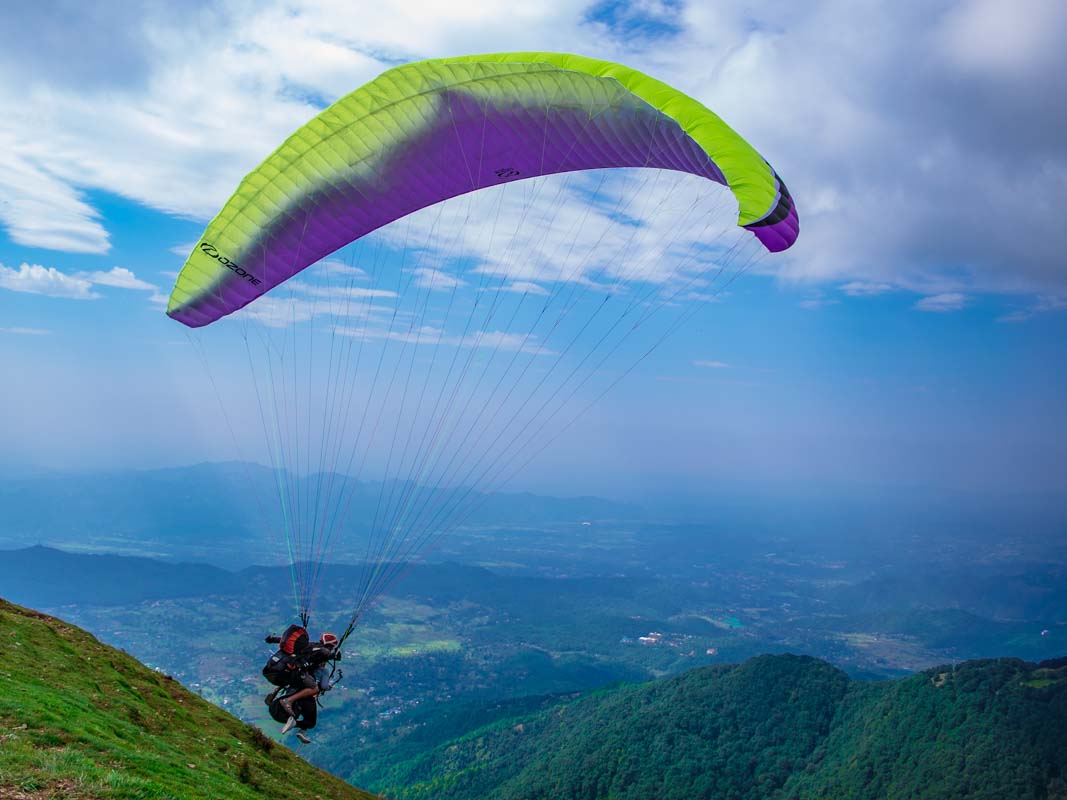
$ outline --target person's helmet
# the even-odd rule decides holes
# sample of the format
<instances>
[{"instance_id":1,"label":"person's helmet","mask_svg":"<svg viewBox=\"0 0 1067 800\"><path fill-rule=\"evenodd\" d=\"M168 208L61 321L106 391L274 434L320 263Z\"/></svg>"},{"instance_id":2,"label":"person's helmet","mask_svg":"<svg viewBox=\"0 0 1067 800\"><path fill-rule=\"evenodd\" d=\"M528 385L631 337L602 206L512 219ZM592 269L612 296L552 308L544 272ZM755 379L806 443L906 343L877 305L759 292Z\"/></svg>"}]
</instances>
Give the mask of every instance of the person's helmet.
<instances>
[{"instance_id":1,"label":"person's helmet","mask_svg":"<svg viewBox=\"0 0 1067 800\"><path fill-rule=\"evenodd\" d=\"M320 638L320 643L326 646L335 647L338 643L338 638L335 634L327 632L323 632Z\"/></svg>"}]
</instances>

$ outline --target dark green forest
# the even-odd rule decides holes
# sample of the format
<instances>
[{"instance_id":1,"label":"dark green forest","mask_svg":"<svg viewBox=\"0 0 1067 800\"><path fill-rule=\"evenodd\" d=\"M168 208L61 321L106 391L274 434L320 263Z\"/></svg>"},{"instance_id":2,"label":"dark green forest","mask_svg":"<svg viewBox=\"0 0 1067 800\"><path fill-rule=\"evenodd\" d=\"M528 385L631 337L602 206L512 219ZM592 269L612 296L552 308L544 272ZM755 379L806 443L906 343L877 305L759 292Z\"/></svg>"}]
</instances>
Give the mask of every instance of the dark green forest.
<instances>
[{"instance_id":1,"label":"dark green forest","mask_svg":"<svg viewBox=\"0 0 1067 800\"><path fill-rule=\"evenodd\" d=\"M698 668L671 679L598 691L579 698L562 698L542 708L501 718L422 754L396 759L386 780L367 787L397 798L595 799L644 800L795 798L1067 798L1067 658L1035 664L1015 659L982 660L933 669L895 682L861 683L814 657L782 655L757 657L742 664ZM363 776L357 768L350 777L358 783Z\"/></svg>"}]
</instances>

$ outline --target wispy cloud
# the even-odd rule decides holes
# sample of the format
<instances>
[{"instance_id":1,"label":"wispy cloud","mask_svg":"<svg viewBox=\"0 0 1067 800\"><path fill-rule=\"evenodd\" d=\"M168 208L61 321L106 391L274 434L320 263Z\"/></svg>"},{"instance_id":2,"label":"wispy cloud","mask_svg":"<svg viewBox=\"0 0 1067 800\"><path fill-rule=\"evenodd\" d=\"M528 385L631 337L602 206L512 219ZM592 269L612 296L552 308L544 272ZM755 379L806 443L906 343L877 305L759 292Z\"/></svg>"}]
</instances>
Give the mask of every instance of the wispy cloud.
<instances>
[{"instance_id":1,"label":"wispy cloud","mask_svg":"<svg viewBox=\"0 0 1067 800\"><path fill-rule=\"evenodd\" d=\"M52 332L46 329L42 329L23 327L8 327L4 328L0 327L0 333L15 335L24 335L35 336L48 335Z\"/></svg>"},{"instance_id":2,"label":"wispy cloud","mask_svg":"<svg viewBox=\"0 0 1067 800\"><path fill-rule=\"evenodd\" d=\"M807 310L818 310L825 307L840 304L840 299L826 297L822 292L816 292L811 296L799 302L799 306Z\"/></svg>"},{"instance_id":3,"label":"wispy cloud","mask_svg":"<svg viewBox=\"0 0 1067 800\"><path fill-rule=\"evenodd\" d=\"M697 96L760 146L797 198L803 228L797 247L783 259L767 259L763 268L800 282L888 284L928 294L930 285L944 285L939 291L1056 292L1067 284L1061 254L1067 250L1067 230L1056 217L1067 182L1067 115L1048 101L1047 76L1067 69L1061 33L1067 25L1067 5L1051 0L1026 0L1021 8L989 0L937 0L923 7L887 3L871 8L865 23L877 36L855 37L855 20L842 16L840 3L817 0L783 17L780 7L727 2L685 4L685 42L657 54L674 78L683 82L686 68L708 76L695 90ZM959 198L982 196L981 213ZM707 53L723 54L714 67L707 67ZM1018 143L1009 153L996 147L1004 140Z\"/></svg>"},{"instance_id":4,"label":"wispy cloud","mask_svg":"<svg viewBox=\"0 0 1067 800\"><path fill-rule=\"evenodd\" d=\"M363 279L369 277L367 272L363 269L340 260L331 258L327 258L320 262L316 268L324 272L333 279L341 278L352 279Z\"/></svg>"},{"instance_id":5,"label":"wispy cloud","mask_svg":"<svg viewBox=\"0 0 1067 800\"><path fill-rule=\"evenodd\" d=\"M668 383L694 385L703 385L753 387L764 385L757 381L729 378L686 377L682 376L659 375L654 379L659 382Z\"/></svg>"},{"instance_id":6,"label":"wispy cloud","mask_svg":"<svg viewBox=\"0 0 1067 800\"><path fill-rule=\"evenodd\" d=\"M966 295L956 292L947 292L923 297L912 306L917 310L936 313L948 313L961 310L966 306L968 299Z\"/></svg>"},{"instance_id":7,"label":"wispy cloud","mask_svg":"<svg viewBox=\"0 0 1067 800\"><path fill-rule=\"evenodd\" d=\"M125 268L117 266L108 271L97 271L89 273L81 273L77 276L98 285L133 290L157 291L159 287L137 278L133 272Z\"/></svg>"},{"instance_id":8,"label":"wispy cloud","mask_svg":"<svg viewBox=\"0 0 1067 800\"><path fill-rule=\"evenodd\" d=\"M448 259L474 262L474 272L490 290L517 291L532 285L578 283L615 293L627 284L709 286L695 278L700 273L713 273L726 261L730 275L749 250L736 244L755 239L735 226L736 204L723 192L699 177L653 171L618 171L576 173L487 188L458 201L416 212L401 225L383 229L380 234L391 246L415 248L423 259L442 266Z\"/></svg>"},{"instance_id":9,"label":"wispy cloud","mask_svg":"<svg viewBox=\"0 0 1067 800\"><path fill-rule=\"evenodd\" d=\"M27 146L9 133L0 132L0 220L12 241L20 245L72 252L102 254L110 249L109 234L100 220L100 214L69 181L42 166L40 162L48 159L47 151L35 155L35 148ZM16 130L20 122L35 123L33 118L28 119L10 104L4 102L4 90L0 88L0 113L5 119L5 124Z\"/></svg>"},{"instance_id":10,"label":"wispy cloud","mask_svg":"<svg viewBox=\"0 0 1067 800\"><path fill-rule=\"evenodd\" d=\"M149 302L155 305L167 305L168 297L161 293L158 286L138 278L132 270L117 266L111 269L67 274L55 268L23 263L18 270L0 265L0 289L36 294L58 298L86 300L95 300L104 296L93 290L96 286L129 290L150 292Z\"/></svg>"},{"instance_id":11,"label":"wispy cloud","mask_svg":"<svg viewBox=\"0 0 1067 800\"><path fill-rule=\"evenodd\" d=\"M621 3L610 0L592 3L587 12L587 18L590 22L603 27L614 35L629 40L655 40L680 34L685 30L682 22L683 12L681 4L667 0L637 0L633 2Z\"/></svg>"},{"instance_id":12,"label":"wispy cloud","mask_svg":"<svg viewBox=\"0 0 1067 800\"><path fill-rule=\"evenodd\" d=\"M866 297L880 295L894 290L892 284L876 282L855 281L851 281L841 286L841 291L845 294L852 297Z\"/></svg>"},{"instance_id":13,"label":"wispy cloud","mask_svg":"<svg viewBox=\"0 0 1067 800\"><path fill-rule=\"evenodd\" d=\"M1046 312L1067 310L1067 296L1049 295L1041 295L1034 307L1035 312L1041 313Z\"/></svg>"},{"instance_id":14,"label":"wispy cloud","mask_svg":"<svg viewBox=\"0 0 1067 800\"><path fill-rule=\"evenodd\" d=\"M100 189L182 217L210 219L249 170L318 110L398 62L442 54L485 51L488 42L504 50L523 50L551 40L561 50L605 52L596 33L583 26L583 2L549 0L525 11L521 25L514 25L514 10L505 4L382 3L372 8L331 0L293 4L268 0L250 9L237 0L220 0L180 20L148 6L122 13L66 14L58 21L46 6L21 8L10 23L24 30L50 29L50 36L32 46L9 41L0 55L0 112L16 141L0 140L0 195L12 202L0 208L0 221L18 243L83 252L106 252L109 239L96 211L81 193ZM75 65L64 72L55 65ZM190 247L175 250L185 257Z\"/></svg>"},{"instance_id":15,"label":"wispy cloud","mask_svg":"<svg viewBox=\"0 0 1067 800\"><path fill-rule=\"evenodd\" d=\"M725 362L714 360L697 360L693 362L694 366L702 368L719 369L725 369L730 367L731 365Z\"/></svg>"},{"instance_id":16,"label":"wispy cloud","mask_svg":"<svg viewBox=\"0 0 1067 800\"><path fill-rule=\"evenodd\" d=\"M335 286L310 283L297 279L288 281L283 285L289 292L311 297L341 299L388 298L396 297L397 293L392 290L343 285Z\"/></svg>"},{"instance_id":17,"label":"wispy cloud","mask_svg":"<svg viewBox=\"0 0 1067 800\"><path fill-rule=\"evenodd\" d=\"M469 335L458 343L463 347L477 347L495 349L506 351L516 351L544 356L555 356L555 352L540 346L537 337L529 336L525 334L500 331L485 331Z\"/></svg>"},{"instance_id":18,"label":"wispy cloud","mask_svg":"<svg viewBox=\"0 0 1067 800\"><path fill-rule=\"evenodd\" d=\"M234 318L254 321L270 328L283 328L321 318L378 317L395 314L391 306L374 305L372 299L377 298L391 298L397 296L392 291L353 287L337 290L296 282L290 288L294 290L287 294L267 294L234 313ZM403 312L399 315L406 318L407 314Z\"/></svg>"},{"instance_id":19,"label":"wispy cloud","mask_svg":"<svg viewBox=\"0 0 1067 800\"><path fill-rule=\"evenodd\" d=\"M1044 313L1067 310L1067 297L1052 295L1039 296L1030 307L1013 311L998 317L997 322L1022 322Z\"/></svg>"},{"instance_id":20,"label":"wispy cloud","mask_svg":"<svg viewBox=\"0 0 1067 800\"><path fill-rule=\"evenodd\" d=\"M270 328L283 328L308 321L326 311L325 304L313 302L303 298L266 295L235 312L232 316L237 320L251 320Z\"/></svg>"},{"instance_id":21,"label":"wispy cloud","mask_svg":"<svg viewBox=\"0 0 1067 800\"><path fill-rule=\"evenodd\" d=\"M169 248L170 252L181 257L183 259L188 258L191 253L199 242L199 240L195 240Z\"/></svg>"},{"instance_id":22,"label":"wispy cloud","mask_svg":"<svg viewBox=\"0 0 1067 800\"><path fill-rule=\"evenodd\" d=\"M544 296L548 295L549 291L540 285L532 282L524 281L514 281L503 287L501 291L514 293Z\"/></svg>"},{"instance_id":23,"label":"wispy cloud","mask_svg":"<svg viewBox=\"0 0 1067 800\"><path fill-rule=\"evenodd\" d=\"M679 298L681 300L691 300L699 302L712 303L719 303L731 296L731 292L725 291L715 293L697 292L684 292Z\"/></svg>"},{"instance_id":24,"label":"wispy cloud","mask_svg":"<svg viewBox=\"0 0 1067 800\"><path fill-rule=\"evenodd\" d=\"M453 275L434 268L418 268L414 271L414 285L420 289L436 291L449 290L467 285L463 280Z\"/></svg>"},{"instance_id":25,"label":"wispy cloud","mask_svg":"<svg viewBox=\"0 0 1067 800\"><path fill-rule=\"evenodd\" d=\"M47 267L37 264L31 265L23 262L17 270L0 264L0 288L12 291L42 295L59 298L83 300L98 299L100 295L92 291L92 282L87 279L66 274L53 267Z\"/></svg>"},{"instance_id":26,"label":"wispy cloud","mask_svg":"<svg viewBox=\"0 0 1067 800\"><path fill-rule=\"evenodd\" d=\"M440 327L428 325L402 330L393 329L382 326L362 325L358 326L339 326L334 329L338 334L352 337L393 341L416 345L429 346L443 345L452 347L489 349L547 356L555 356L555 352L540 345L538 337L524 334L494 330L473 331L463 336L445 333Z\"/></svg>"}]
</instances>

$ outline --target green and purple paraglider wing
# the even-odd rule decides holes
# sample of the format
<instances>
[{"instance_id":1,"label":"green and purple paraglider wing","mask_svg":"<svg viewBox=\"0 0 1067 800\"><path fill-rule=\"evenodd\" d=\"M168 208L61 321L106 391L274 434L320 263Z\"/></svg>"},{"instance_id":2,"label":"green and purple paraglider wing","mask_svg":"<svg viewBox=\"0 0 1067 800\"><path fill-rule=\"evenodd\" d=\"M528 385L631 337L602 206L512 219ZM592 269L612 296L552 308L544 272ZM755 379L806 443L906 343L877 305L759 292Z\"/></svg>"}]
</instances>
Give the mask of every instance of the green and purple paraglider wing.
<instances>
[{"instance_id":1,"label":"green and purple paraglider wing","mask_svg":"<svg viewBox=\"0 0 1067 800\"><path fill-rule=\"evenodd\" d=\"M166 313L190 327L200 327L236 311L310 265L368 233L416 211L452 197L510 181L578 170L645 167L691 173L727 186L739 202L739 225L751 231L770 252L788 249L798 237L798 214L786 187L766 161L713 112L676 89L623 65L573 55L529 52L471 56L418 62L392 69L338 101L300 128L245 179L206 230L181 270Z\"/></svg>"}]
</instances>

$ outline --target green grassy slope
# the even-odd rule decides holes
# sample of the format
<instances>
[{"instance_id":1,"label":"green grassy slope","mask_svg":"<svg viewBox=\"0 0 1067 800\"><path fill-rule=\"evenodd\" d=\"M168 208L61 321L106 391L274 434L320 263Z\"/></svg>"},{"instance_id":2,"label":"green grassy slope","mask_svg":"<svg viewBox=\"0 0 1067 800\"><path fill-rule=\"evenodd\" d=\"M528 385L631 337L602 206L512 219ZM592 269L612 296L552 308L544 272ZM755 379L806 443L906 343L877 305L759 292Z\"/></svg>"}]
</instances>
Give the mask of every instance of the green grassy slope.
<instances>
[{"instance_id":1,"label":"green grassy slope","mask_svg":"<svg viewBox=\"0 0 1067 800\"><path fill-rule=\"evenodd\" d=\"M258 731L188 691L167 676L152 671L125 654L103 644L85 632L62 621L0 600L0 771L0 798L113 798L117 800L168 800L264 798L369 798L373 797L314 767ZM176 632L160 632L175 636L174 647L182 647Z\"/></svg>"},{"instance_id":2,"label":"green grassy slope","mask_svg":"<svg viewBox=\"0 0 1067 800\"><path fill-rule=\"evenodd\" d=\"M738 665L697 669L671 679L601 691L533 714L501 720L409 759L394 762L389 780L376 787L391 797L442 800L558 800L562 799L661 800L799 800L803 798L985 798L989 800L1067 798L1067 658L1035 665L1015 659L976 661L878 685L852 681L836 668L810 657L763 656Z\"/></svg>"}]
</instances>

